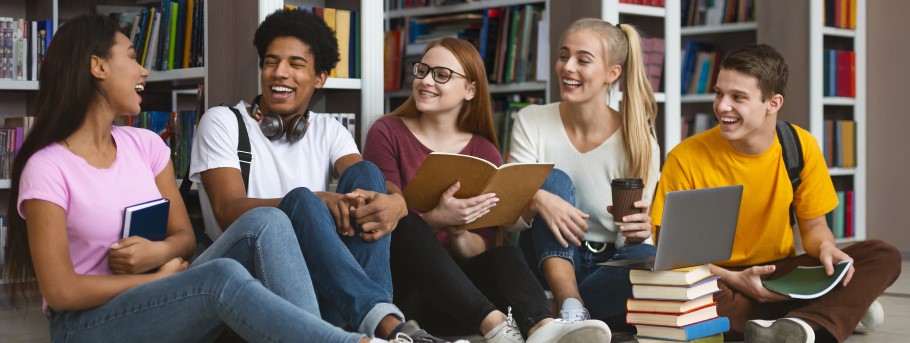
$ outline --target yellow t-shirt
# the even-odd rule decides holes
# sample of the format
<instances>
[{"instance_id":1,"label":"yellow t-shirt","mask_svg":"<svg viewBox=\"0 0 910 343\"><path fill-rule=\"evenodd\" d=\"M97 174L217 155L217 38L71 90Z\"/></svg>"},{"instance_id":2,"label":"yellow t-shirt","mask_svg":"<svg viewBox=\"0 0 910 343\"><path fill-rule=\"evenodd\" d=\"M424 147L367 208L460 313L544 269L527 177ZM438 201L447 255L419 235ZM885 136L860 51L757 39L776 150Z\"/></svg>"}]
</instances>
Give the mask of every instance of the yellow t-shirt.
<instances>
[{"instance_id":1,"label":"yellow t-shirt","mask_svg":"<svg viewBox=\"0 0 910 343\"><path fill-rule=\"evenodd\" d=\"M720 134L717 127L683 141L669 153L662 171L651 211L652 223L656 226L660 226L666 192L674 191L743 184L743 194L731 260L717 264L724 266L747 266L761 264L787 257L794 252L794 236L790 223L789 210L792 199L798 218L807 219L817 218L833 210L838 202L831 178L816 139L806 130L796 127L804 158L804 167L800 175L802 180L795 197L782 157L782 147L777 139L767 151L757 155L746 155L735 150Z\"/></svg>"}]
</instances>

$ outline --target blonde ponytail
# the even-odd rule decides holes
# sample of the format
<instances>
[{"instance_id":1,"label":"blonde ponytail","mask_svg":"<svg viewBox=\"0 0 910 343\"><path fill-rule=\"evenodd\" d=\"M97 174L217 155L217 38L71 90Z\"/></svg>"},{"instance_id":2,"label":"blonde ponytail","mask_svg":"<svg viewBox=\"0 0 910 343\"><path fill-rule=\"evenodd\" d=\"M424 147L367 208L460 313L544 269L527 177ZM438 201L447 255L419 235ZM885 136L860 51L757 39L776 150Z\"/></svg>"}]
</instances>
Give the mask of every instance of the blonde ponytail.
<instances>
[{"instance_id":1,"label":"blonde ponytail","mask_svg":"<svg viewBox=\"0 0 910 343\"><path fill-rule=\"evenodd\" d=\"M656 175L648 175L652 167L652 138L655 134L654 129L658 108L644 66L641 38L638 32L632 25L622 24L618 28L624 33L628 46L620 86L623 93L623 97L619 111L623 119L622 130L626 143L626 150L631 160L631 166L630 175L645 179L646 184L650 177L656 177ZM621 45L623 41L616 44Z\"/></svg>"}]
</instances>

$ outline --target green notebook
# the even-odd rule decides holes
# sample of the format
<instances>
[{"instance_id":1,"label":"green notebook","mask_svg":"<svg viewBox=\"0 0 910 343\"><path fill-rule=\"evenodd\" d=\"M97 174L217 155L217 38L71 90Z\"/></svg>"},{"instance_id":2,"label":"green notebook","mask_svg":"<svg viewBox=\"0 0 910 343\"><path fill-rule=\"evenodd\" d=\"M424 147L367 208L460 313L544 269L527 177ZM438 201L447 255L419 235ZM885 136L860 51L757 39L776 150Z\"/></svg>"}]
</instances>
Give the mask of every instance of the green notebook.
<instances>
[{"instance_id":1,"label":"green notebook","mask_svg":"<svg viewBox=\"0 0 910 343\"><path fill-rule=\"evenodd\" d=\"M790 297L796 299L811 299L819 297L825 294L840 283L852 264L852 261L841 261L834 265L835 270L833 275L829 277L825 273L824 267L820 266L806 267L808 266L800 266L784 276L774 280L763 280L762 282L765 287L773 291Z\"/></svg>"}]
</instances>

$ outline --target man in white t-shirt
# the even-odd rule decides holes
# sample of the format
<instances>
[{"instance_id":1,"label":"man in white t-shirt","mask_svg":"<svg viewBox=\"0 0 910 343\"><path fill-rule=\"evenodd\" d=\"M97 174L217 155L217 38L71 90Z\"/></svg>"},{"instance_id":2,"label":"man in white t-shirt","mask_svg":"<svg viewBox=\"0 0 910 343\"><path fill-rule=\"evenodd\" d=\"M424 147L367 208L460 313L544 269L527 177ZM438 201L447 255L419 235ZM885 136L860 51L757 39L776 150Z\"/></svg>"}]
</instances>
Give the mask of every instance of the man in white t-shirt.
<instances>
[{"instance_id":1,"label":"man in white t-shirt","mask_svg":"<svg viewBox=\"0 0 910 343\"><path fill-rule=\"evenodd\" d=\"M280 10L268 16L256 31L254 42L259 55L262 92L249 106L242 101L234 107L240 114L249 137L251 158L248 183L245 188L238 152L238 121L230 108L222 106L212 108L202 116L193 141L190 180L201 183L200 196L207 233L214 239L244 212L257 207L278 207L286 213L293 223L302 252L310 270L324 319L336 325L346 323L362 333L375 337L390 338L401 332L410 335L415 342L437 342L414 324L404 322L403 314L392 303L392 288L389 264L389 234L408 211L399 188L389 185L376 165L363 160L350 133L331 117L314 115L307 109L314 90L323 86L329 72L339 60L338 45L333 33L321 18L299 10ZM337 192L326 192L332 174L340 175Z\"/></svg>"}]
</instances>

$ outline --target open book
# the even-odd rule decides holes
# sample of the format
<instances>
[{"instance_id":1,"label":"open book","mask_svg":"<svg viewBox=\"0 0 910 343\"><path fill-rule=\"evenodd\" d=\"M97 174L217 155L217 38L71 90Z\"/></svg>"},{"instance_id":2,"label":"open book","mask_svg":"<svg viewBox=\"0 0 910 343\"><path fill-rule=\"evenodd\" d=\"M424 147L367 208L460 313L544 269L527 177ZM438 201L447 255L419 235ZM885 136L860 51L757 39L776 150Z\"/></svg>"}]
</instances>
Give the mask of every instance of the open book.
<instances>
[{"instance_id":1,"label":"open book","mask_svg":"<svg viewBox=\"0 0 910 343\"><path fill-rule=\"evenodd\" d=\"M124 210L124 216L122 232L122 238L126 238L130 236L140 236L152 241L163 241L167 235L167 227L169 211L169 200L164 198L154 200L126 207Z\"/></svg>"},{"instance_id":2,"label":"open book","mask_svg":"<svg viewBox=\"0 0 910 343\"><path fill-rule=\"evenodd\" d=\"M435 208L442 194L457 181L462 184L454 196L460 200L488 193L495 193L500 200L489 212L474 222L461 226L465 229L469 229L514 224L521 213L544 182L554 166L552 163L516 163L504 165L498 168L490 162L473 156L433 152L425 160L404 191L404 196L409 208L424 211L429 211Z\"/></svg>"},{"instance_id":3,"label":"open book","mask_svg":"<svg viewBox=\"0 0 910 343\"><path fill-rule=\"evenodd\" d=\"M762 284L770 290L790 297L796 299L811 299L819 297L823 295L835 287L844 277L852 264L852 261L841 261L833 265L835 271L831 277L827 276L823 266L800 266L780 278L772 280L762 280Z\"/></svg>"}]
</instances>

